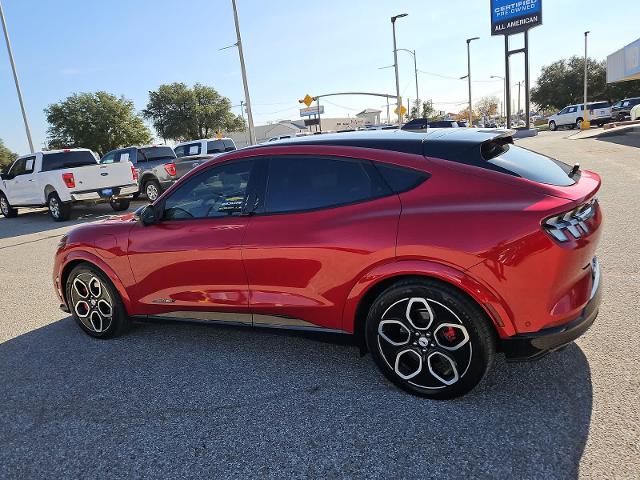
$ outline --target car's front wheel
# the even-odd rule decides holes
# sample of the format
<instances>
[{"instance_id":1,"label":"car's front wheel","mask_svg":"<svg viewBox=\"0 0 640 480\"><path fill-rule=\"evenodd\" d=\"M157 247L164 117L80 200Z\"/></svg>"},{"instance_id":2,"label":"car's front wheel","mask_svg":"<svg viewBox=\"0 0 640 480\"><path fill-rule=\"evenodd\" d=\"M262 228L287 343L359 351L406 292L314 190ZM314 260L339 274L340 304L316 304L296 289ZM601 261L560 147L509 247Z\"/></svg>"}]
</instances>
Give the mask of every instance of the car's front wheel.
<instances>
[{"instance_id":1,"label":"car's front wheel","mask_svg":"<svg viewBox=\"0 0 640 480\"><path fill-rule=\"evenodd\" d=\"M74 318L81 328L90 336L103 339L111 338L125 333L130 328L130 321L120 297L117 291L106 275L94 266L84 263L75 267L69 275L65 286L67 303Z\"/></svg>"},{"instance_id":2,"label":"car's front wheel","mask_svg":"<svg viewBox=\"0 0 640 480\"><path fill-rule=\"evenodd\" d=\"M492 365L496 349L494 333L483 311L468 298L453 288L439 282L430 280L410 280L397 283L382 293L370 308L366 325L366 339L368 348L374 360L385 376L399 387L413 394L436 399L450 399L466 394L480 382Z\"/></svg>"},{"instance_id":3,"label":"car's front wheel","mask_svg":"<svg viewBox=\"0 0 640 480\"><path fill-rule=\"evenodd\" d=\"M4 194L0 192L0 211L4 217L8 218L12 218L16 217L18 213L17 209L13 208Z\"/></svg>"}]
</instances>

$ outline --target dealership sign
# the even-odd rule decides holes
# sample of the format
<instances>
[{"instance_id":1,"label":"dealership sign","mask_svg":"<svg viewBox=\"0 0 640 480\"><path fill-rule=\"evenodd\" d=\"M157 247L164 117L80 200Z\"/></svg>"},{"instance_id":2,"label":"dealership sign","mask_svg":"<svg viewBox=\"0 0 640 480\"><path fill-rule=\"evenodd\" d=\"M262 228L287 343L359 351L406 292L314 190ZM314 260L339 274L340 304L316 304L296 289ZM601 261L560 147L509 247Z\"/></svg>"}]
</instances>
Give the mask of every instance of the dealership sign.
<instances>
[{"instance_id":1,"label":"dealership sign","mask_svg":"<svg viewBox=\"0 0 640 480\"><path fill-rule=\"evenodd\" d=\"M319 106L309 107L301 109L300 110L300 116L302 117L309 116L313 116L321 114L324 114L324 107L325 106L321 105Z\"/></svg>"},{"instance_id":2,"label":"dealership sign","mask_svg":"<svg viewBox=\"0 0 640 480\"><path fill-rule=\"evenodd\" d=\"M509 35L522 32L528 29L536 26L542 24L542 0L490 0L491 10L491 23L492 35Z\"/></svg>"}]
</instances>

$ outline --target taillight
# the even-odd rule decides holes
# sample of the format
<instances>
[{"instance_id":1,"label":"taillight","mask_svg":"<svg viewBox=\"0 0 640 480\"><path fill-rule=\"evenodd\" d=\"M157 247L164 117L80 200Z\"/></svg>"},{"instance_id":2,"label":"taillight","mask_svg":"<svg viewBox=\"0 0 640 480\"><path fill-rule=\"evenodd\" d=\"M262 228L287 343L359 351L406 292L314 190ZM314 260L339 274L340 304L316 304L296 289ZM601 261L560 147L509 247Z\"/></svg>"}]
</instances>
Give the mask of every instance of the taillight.
<instances>
[{"instance_id":1,"label":"taillight","mask_svg":"<svg viewBox=\"0 0 640 480\"><path fill-rule=\"evenodd\" d=\"M75 188L75 181L73 173L62 173L62 178L67 188Z\"/></svg>"},{"instance_id":2,"label":"taillight","mask_svg":"<svg viewBox=\"0 0 640 480\"><path fill-rule=\"evenodd\" d=\"M138 180L138 173L134 166L132 164L131 167L131 171L134 182Z\"/></svg>"},{"instance_id":3,"label":"taillight","mask_svg":"<svg viewBox=\"0 0 640 480\"><path fill-rule=\"evenodd\" d=\"M594 199L587 203L562 214L547 218L543 223L544 229L555 239L560 242L567 242L569 239L569 233L574 239L578 239L590 232L589 228L586 222L595 215L597 204L597 199Z\"/></svg>"},{"instance_id":4,"label":"taillight","mask_svg":"<svg viewBox=\"0 0 640 480\"><path fill-rule=\"evenodd\" d=\"M176 167L175 163L168 163L164 165L164 167L165 171L171 176L176 176Z\"/></svg>"}]
</instances>

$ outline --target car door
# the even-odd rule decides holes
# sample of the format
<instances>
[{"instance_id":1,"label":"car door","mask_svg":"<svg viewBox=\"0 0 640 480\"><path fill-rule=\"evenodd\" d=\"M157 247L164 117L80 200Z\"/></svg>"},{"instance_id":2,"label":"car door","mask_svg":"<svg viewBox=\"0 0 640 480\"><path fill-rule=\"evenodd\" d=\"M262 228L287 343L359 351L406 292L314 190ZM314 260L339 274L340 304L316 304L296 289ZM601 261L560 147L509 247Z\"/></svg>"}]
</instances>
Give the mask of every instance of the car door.
<instances>
[{"instance_id":1,"label":"car door","mask_svg":"<svg viewBox=\"0 0 640 480\"><path fill-rule=\"evenodd\" d=\"M37 181L35 169L36 159L36 155L24 158L25 163L23 172L16 178L20 183L21 204L30 205L38 205L42 203L44 199L43 189L41 189Z\"/></svg>"},{"instance_id":2,"label":"car door","mask_svg":"<svg viewBox=\"0 0 640 480\"><path fill-rule=\"evenodd\" d=\"M9 203L13 205L24 205L25 195L24 188L26 188L25 181L24 175L26 164L26 158L18 158L12 165L8 171L3 182Z\"/></svg>"},{"instance_id":3,"label":"car door","mask_svg":"<svg viewBox=\"0 0 640 480\"><path fill-rule=\"evenodd\" d=\"M263 325L276 327L342 329L342 312L345 300L358 277L374 264L395 255L396 236L400 205L399 199L384 183L372 162L367 160L306 155L283 155L270 158L264 200L248 226L244 242L243 257L250 288L250 303L254 325Z\"/></svg>"},{"instance_id":4,"label":"car door","mask_svg":"<svg viewBox=\"0 0 640 480\"><path fill-rule=\"evenodd\" d=\"M254 181L254 160L234 160L207 168L189 179L156 206L160 220L152 225L135 224L130 231L129 250L130 262L137 284L134 288L134 300L143 314L168 317L226 321L251 324L251 318L248 308L248 288L247 279L242 263L241 246L249 218L245 213L250 183Z\"/></svg>"}]
</instances>

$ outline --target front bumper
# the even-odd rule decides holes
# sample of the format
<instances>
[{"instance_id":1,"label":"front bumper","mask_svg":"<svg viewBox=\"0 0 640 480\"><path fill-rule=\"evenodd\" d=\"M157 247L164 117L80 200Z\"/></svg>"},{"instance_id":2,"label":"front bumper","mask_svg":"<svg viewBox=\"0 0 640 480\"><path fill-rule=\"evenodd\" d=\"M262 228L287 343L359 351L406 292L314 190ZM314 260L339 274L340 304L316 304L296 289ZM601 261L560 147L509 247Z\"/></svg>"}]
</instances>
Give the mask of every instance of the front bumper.
<instances>
[{"instance_id":1,"label":"front bumper","mask_svg":"<svg viewBox=\"0 0 640 480\"><path fill-rule=\"evenodd\" d=\"M560 326L544 329L534 333L519 334L499 341L499 350L505 353L507 361L524 361L535 360L551 352L562 348L575 340L587 331L594 322L597 316L601 299L601 273L598 261L594 258L592 265L593 284L590 299L578 317Z\"/></svg>"},{"instance_id":2,"label":"front bumper","mask_svg":"<svg viewBox=\"0 0 640 480\"><path fill-rule=\"evenodd\" d=\"M119 199L133 196L138 190L138 184L131 184L129 185L119 186L110 188L112 191L112 195L105 196L102 192L109 189L102 189L86 191L78 191L70 193L72 201L108 201L114 199Z\"/></svg>"}]
</instances>

